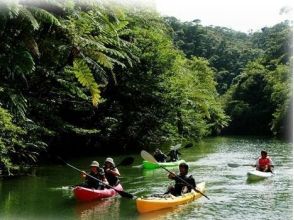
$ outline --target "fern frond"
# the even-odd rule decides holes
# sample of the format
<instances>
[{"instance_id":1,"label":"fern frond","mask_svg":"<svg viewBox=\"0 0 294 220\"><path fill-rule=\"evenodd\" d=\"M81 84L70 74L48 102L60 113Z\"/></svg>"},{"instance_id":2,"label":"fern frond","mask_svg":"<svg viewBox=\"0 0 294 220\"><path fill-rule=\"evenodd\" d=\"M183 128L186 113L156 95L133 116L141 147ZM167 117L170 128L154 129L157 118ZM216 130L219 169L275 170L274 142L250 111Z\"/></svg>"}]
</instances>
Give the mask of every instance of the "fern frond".
<instances>
[{"instance_id":1,"label":"fern frond","mask_svg":"<svg viewBox=\"0 0 294 220\"><path fill-rule=\"evenodd\" d=\"M40 21L45 23L49 23L53 25L59 26L61 25L58 19L52 14L43 9L39 8L37 8L31 7L33 8L29 8L29 10L36 19Z\"/></svg>"},{"instance_id":2,"label":"fern frond","mask_svg":"<svg viewBox=\"0 0 294 220\"><path fill-rule=\"evenodd\" d=\"M25 50L20 50L22 51L17 51L14 56L14 62L15 70L19 71L17 73L28 74L35 70L35 63L33 58L29 52Z\"/></svg>"},{"instance_id":3,"label":"fern frond","mask_svg":"<svg viewBox=\"0 0 294 220\"><path fill-rule=\"evenodd\" d=\"M39 28L39 24L38 22L29 10L22 6L21 5L19 12L19 16L24 17L22 18L26 20L30 23L34 30L40 29Z\"/></svg>"},{"instance_id":4,"label":"fern frond","mask_svg":"<svg viewBox=\"0 0 294 220\"><path fill-rule=\"evenodd\" d=\"M105 84L107 84L107 74L103 68L96 62L92 59L88 57L83 57L85 61L86 61L88 65L90 65L92 69L97 76L96 79L99 78L97 79L103 80L101 81Z\"/></svg>"},{"instance_id":5,"label":"fern frond","mask_svg":"<svg viewBox=\"0 0 294 220\"><path fill-rule=\"evenodd\" d=\"M106 55L104 53L98 52L95 55L96 61L105 67L111 69L113 69L113 63L111 62L111 58L110 58Z\"/></svg>"},{"instance_id":6,"label":"fern frond","mask_svg":"<svg viewBox=\"0 0 294 220\"><path fill-rule=\"evenodd\" d=\"M86 63L83 59L75 59L73 63L73 67L70 67L65 70L68 71L74 74L75 76L81 84L82 85L89 90L92 96L92 102L94 106L97 106L99 104L100 98L100 91L91 71Z\"/></svg>"},{"instance_id":7,"label":"fern frond","mask_svg":"<svg viewBox=\"0 0 294 220\"><path fill-rule=\"evenodd\" d=\"M57 79L58 82L72 94L84 100L88 100L88 98L86 94L78 87L71 82L61 79Z\"/></svg>"},{"instance_id":8,"label":"fern frond","mask_svg":"<svg viewBox=\"0 0 294 220\"><path fill-rule=\"evenodd\" d=\"M13 112L21 118L24 119L26 118L27 105L27 101L23 95L21 94L9 94L10 99L12 104L11 109L12 107L12 112Z\"/></svg>"}]
</instances>

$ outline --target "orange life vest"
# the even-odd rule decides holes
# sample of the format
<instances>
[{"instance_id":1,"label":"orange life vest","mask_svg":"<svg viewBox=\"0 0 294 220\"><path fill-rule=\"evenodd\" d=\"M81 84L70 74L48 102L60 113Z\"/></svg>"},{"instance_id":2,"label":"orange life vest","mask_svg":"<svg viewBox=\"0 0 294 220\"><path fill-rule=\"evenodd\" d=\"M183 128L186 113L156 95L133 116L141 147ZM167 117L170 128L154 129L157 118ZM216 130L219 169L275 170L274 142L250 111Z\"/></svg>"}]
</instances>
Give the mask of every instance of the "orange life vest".
<instances>
[{"instance_id":1,"label":"orange life vest","mask_svg":"<svg viewBox=\"0 0 294 220\"><path fill-rule=\"evenodd\" d=\"M260 167L264 167L268 165L270 165L270 160L268 156L264 159L261 157L259 159L259 165Z\"/></svg>"}]
</instances>

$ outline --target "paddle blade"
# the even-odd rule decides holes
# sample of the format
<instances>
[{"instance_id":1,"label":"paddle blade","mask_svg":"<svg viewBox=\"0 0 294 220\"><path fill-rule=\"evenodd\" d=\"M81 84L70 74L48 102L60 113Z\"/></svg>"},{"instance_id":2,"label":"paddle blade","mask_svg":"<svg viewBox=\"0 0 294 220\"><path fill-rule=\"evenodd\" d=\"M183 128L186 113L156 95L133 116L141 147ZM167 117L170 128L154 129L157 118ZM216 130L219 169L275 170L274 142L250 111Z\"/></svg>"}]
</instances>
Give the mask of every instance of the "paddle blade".
<instances>
[{"instance_id":1,"label":"paddle blade","mask_svg":"<svg viewBox=\"0 0 294 220\"><path fill-rule=\"evenodd\" d=\"M133 195L124 191L116 190L117 193L121 196L125 198L133 199L135 197Z\"/></svg>"},{"instance_id":2,"label":"paddle blade","mask_svg":"<svg viewBox=\"0 0 294 220\"><path fill-rule=\"evenodd\" d=\"M228 166L231 167L236 168L234 167L245 166L250 166L255 167L255 165L253 164L239 164L233 163L229 163Z\"/></svg>"},{"instance_id":3,"label":"paddle blade","mask_svg":"<svg viewBox=\"0 0 294 220\"><path fill-rule=\"evenodd\" d=\"M178 144L174 146L170 146L170 150L177 150L181 148L182 144Z\"/></svg>"},{"instance_id":4,"label":"paddle blade","mask_svg":"<svg viewBox=\"0 0 294 220\"><path fill-rule=\"evenodd\" d=\"M191 148L193 145L193 143L189 143L185 145L184 148Z\"/></svg>"},{"instance_id":5,"label":"paddle blade","mask_svg":"<svg viewBox=\"0 0 294 220\"><path fill-rule=\"evenodd\" d=\"M172 147L174 148L171 150L179 150L177 149L181 148L181 144L178 144Z\"/></svg>"},{"instance_id":6,"label":"paddle blade","mask_svg":"<svg viewBox=\"0 0 294 220\"><path fill-rule=\"evenodd\" d=\"M132 157L128 157L124 159L119 163L119 165L126 166L130 165L134 162L134 158Z\"/></svg>"},{"instance_id":7,"label":"paddle blade","mask_svg":"<svg viewBox=\"0 0 294 220\"><path fill-rule=\"evenodd\" d=\"M228 166L233 168L238 167L241 165L234 163L229 163Z\"/></svg>"},{"instance_id":8,"label":"paddle blade","mask_svg":"<svg viewBox=\"0 0 294 220\"><path fill-rule=\"evenodd\" d=\"M156 159L150 154L147 152L143 150L141 152L141 156L143 159L152 163L158 163Z\"/></svg>"}]
</instances>

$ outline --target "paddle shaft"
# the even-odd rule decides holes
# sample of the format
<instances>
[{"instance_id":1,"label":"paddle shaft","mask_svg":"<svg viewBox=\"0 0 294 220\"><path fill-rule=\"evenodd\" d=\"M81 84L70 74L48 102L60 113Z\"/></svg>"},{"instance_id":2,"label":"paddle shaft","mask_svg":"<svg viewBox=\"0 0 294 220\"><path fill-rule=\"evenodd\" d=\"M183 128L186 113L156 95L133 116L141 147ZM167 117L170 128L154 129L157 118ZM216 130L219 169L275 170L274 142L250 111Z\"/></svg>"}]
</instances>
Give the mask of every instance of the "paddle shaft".
<instances>
[{"instance_id":1,"label":"paddle shaft","mask_svg":"<svg viewBox=\"0 0 294 220\"><path fill-rule=\"evenodd\" d=\"M60 157L58 158L62 161L68 166L80 172L81 172L87 176L99 182L108 187L113 189L122 196L125 197L129 198L133 198L133 195L130 194L124 191L117 190L117 189L110 185L105 183L102 181L96 178L91 175L90 175L83 171L66 162L62 159Z\"/></svg>"},{"instance_id":2,"label":"paddle shaft","mask_svg":"<svg viewBox=\"0 0 294 220\"><path fill-rule=\"evenodd\" d=\"M228 166L231 167L247 166L251 166L254 167L257 165L253 164L241 164L233 163L229 163ZM278 165L269 165L273 167L276 166L280 166Z\"/></svg>"},{"instance_id":3,"label":"paddle shaft","mask_svg":"<svg viewBox=\"0 0 294 220\"><path fill-rule=\"evenodd\" d=\"M172 172L166 168L158 164L159 166L171 174L175 175L175 177L182 181L184 183L188 186L189 186L197 192L199 193L208 199L209 199L207 196L197 189L195 189L197 188L193 186L186 181L180 177L176 175Z\"/></svg>"}]
</instances>

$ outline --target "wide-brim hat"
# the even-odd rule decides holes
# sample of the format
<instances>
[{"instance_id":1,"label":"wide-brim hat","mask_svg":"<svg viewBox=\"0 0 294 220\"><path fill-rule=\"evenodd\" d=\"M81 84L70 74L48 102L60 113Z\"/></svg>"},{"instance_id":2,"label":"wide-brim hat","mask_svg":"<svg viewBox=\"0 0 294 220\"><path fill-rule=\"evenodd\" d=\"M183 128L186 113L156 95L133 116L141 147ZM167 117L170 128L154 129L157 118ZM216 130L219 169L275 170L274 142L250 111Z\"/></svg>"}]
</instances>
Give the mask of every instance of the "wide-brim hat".
<instances>
[{"instance_id":1,"label":"wide-brim hat","mask_svg":"<svg viewBox=\"0 0 294 220\"><path fill-rule=\"evenodd\" d=\"M114 167L115 166L114 161L112 158L108 157L107 159L106 157L105 163L107 162L111 163Z\"/></svg>"},{"instance_id":2,"label":"wide-brim hat","mask_svg":"<svg viewBox=\"0 0 294 220\"><path fill-rule=\"evenodd\" d=\"M92 161L92 162L90 166L91 167L99 167L99 162L95 161Z\"/></svg>"}]
</instances>

